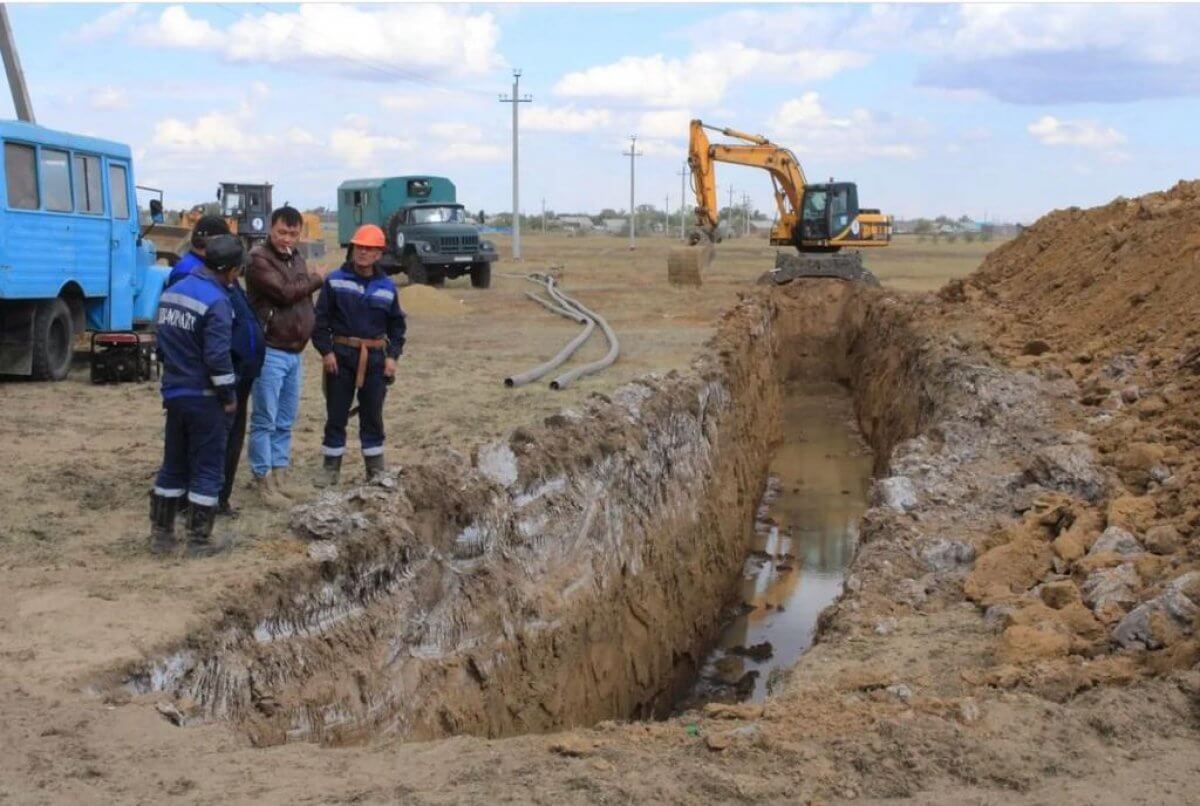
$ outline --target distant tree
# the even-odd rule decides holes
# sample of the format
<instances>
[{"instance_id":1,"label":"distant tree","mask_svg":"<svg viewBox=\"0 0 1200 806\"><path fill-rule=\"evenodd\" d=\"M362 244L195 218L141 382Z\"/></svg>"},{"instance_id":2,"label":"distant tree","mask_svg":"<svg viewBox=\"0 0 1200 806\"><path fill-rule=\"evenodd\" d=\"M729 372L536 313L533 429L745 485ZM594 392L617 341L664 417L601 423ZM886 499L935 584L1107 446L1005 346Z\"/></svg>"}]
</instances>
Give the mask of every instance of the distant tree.
<instances>
[{"instance_id":1,"label":"distant tree","mask_svg":"<svg viewBox=\"0 0 1200 806\"><path fill-rule=\"evenodd\" d=\"M923 218L918 218L913 227L913 232L918 236L918 240L923 242L929 239L929 236L933 233L934 227L933 223L929 219Z\"/></svg>"},{"instance_id":2,"label":"distant tree","mask_svg":"<svg viewBox=\"0 0 1200 806\"><path fill-rule=\"evenodd\" d=\"M480 224L486 224L486 219L484 209L480 209L478 213L478 219L477 219Z\"/></svg>"},{"instance_id":3,"label":"distant tree","mask_svg":"<svg viewBox=\"0 0 1200 806\"><path fill-rule=\"evenodd\" d=\"M963 233L963 238L966 243L972 243L976 240L978 236L975 232L971 231L967 231Z\"/></svg>"}]
</instances>

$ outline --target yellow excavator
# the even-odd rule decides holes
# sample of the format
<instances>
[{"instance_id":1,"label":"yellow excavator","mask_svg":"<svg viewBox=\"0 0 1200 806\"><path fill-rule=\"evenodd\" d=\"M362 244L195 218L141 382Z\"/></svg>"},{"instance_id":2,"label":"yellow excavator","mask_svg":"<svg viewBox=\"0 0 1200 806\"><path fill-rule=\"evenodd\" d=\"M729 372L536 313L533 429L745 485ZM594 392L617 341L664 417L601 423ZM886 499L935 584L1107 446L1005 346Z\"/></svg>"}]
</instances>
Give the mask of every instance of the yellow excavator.
<instances>
[{"instance_id":1,"label":"yellow excavator","mask_svg":"<svg viewBox=\"0 0 1200 806\"><path fill-rule=\"evenodd\" d=\"M863 268L859 252L840 253L846 247L886 247L892 239L892 218L876 209L859 208L856 184L850 182L808 183L799 161L789 149L776 145L763 136L705 125L700 119L690 121L689 163L696 200L696 222L687 239L692 249L673 250L671 261L704 261L702 247L720 240L715 163L721 162L763 168L771 176L778 213L770 234L771 245L796 247L798 254L778 253L775 271L764 277L764 281L784 282L799 276L827 276L874 282L873 276ZM744 142L735 144L711 144L706 129Z\"/></svg>"}]
</instances>

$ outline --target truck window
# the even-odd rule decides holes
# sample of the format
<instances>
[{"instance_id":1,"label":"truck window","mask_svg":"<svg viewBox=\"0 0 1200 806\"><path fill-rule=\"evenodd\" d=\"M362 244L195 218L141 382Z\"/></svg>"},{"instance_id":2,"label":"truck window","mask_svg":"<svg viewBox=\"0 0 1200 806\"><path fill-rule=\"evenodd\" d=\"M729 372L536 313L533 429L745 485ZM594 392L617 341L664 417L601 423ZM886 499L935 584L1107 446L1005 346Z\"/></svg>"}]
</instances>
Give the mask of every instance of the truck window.
<instances>
[{"instance_id":1,"label":"truck window","mask_svg":"<svg viewBox=\"0 0 1200 806\"><path fill-rule=\"evenodd\" d=\"M46 209L51 211L68 212L73 211L72 195L69 170L69 156L67 152L43 147L40 154L41 184Z\"/></svg>"},{"instance_id":2,"label":"truck window","mask_svg":"<svg viewBox=\"0 0 1200 806\"><path fill-rule=\"evenodd\" d=\"M127 189L126 169L123 165L115 164L109 164L109 176L110 194L112 202L112 214L115 219L128 219L130 215Z\"/></svg>"},{"instance_id":3,"label":"truck window","mask_svg":"<svg viewBox=\"0 0 1200 806\"><path fill-rule=\"evenodd\" d=\"M34 147L13 143L5 143L5 164L8 204L11 208L24 209L37 209L40 205L36 176L35 151Z\"/></svg>"},{"instance_id":4,"label":"truck window","mask_svg":"<svg viewBox=\"0 0 1200 806\"><path fill-rule=\"evenodd\" d=\"M97 156L81 155L76 154L74 158L74 167L73 177L75 205L75 211L87 214L98 215L103 214L103 204L100 167L100 160Z\"/></svg>"},{"instance_id":5,"label":"truck window","mask_svg":"<svg viewBox=\"0 0 1200 806\"><path fill-rule=\"evenodd\" d=\"M408 180L407 187L408 196L412 198L426 198L431 194L432 186L428 180L420 179Z\"/></svg>"}]
</instances>

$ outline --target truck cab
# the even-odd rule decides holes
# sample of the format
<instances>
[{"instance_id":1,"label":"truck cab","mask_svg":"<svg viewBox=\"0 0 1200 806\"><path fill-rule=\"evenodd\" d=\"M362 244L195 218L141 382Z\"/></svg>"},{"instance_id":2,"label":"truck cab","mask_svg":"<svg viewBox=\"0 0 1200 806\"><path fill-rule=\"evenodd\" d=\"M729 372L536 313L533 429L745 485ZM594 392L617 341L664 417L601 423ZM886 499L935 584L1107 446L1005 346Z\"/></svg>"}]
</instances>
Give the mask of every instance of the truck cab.
<instances>
[{"instance_id":1,"label":"truck cab","mask_svg":"<svg viewBox=\"0 0 1200 806\"><path fill-rule=\"evenodd\" d=\"M156 264L156 247L140 233L131 150L124 144L57 131L21 121L0 121L0 146L4 151L0 197L0 374L56 380L65 378L70 368L75 336L84 331L133 331L151 326L168 269Z\"/></svg>"},{"instance_id":2,"label":"truck cab","mask_svg":"<svg viewBox=\"0 0 1200 806\"><path fill-rule=\"evenodd\" d=\"M456 201L456 190L452 182L444 177L405 176L379 179L348 180L339 187L338 196L339 241L345 247L359 225L373 223L384 229L388 246L380 265L390 274L404 272L412 283L442 285L446 280L469 274L473 287L486 288L490 286L491 264L498 258L494 245L480 236L479 227L469 221L464 206Z\"/></svg>"}]
</instances>

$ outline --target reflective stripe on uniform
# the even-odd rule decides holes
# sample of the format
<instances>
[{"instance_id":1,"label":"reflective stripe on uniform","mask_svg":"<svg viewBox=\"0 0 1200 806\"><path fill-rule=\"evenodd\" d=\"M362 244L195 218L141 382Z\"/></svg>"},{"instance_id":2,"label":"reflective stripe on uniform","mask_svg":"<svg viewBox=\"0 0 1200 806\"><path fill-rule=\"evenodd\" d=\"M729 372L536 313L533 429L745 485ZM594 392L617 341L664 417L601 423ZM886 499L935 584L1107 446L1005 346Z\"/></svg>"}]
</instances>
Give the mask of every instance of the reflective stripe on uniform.
<instances>
[{"instance_id":1,"label":"reflective stripe on uniform","mask_svg":"<svg viewBox=\"0 0 1200 806\"><path fill-rule=\"evenodd\" d=\"M380 446L362 448L362 455L366 457L382 455L384 452L384 448L381 444Z\"/></svg>"},{"instance_id":2,"label":"reflective stripe on uniform","mask_svg":"<svg viewBox=\"0 0 1200 806\"><path fill-rule=\"evenodd\" d=\"M354 292L358 294L363 294L363 287L354 281L338 279L332 279L328 282L332 288Z\"/></svg>"},{"instance_id":3,"label":"reflective stripe on uniform","mask_svg":"<svg viewBox=\"0 0 1200 806\"><path fill-rule=\"evenodd\" d=\"M321 449L322 455L326 456L335 457L344 456L346 449L344 446L336 448L322 445Z\"/></svg>"},{"instance_id":4,"label":"reflective stripe on uniform","mask_svg":"<svg viewBox=\"0 0 1200 806\"><path fill-rule=\"evenodd\" d=\"M179 306L190 310L202 316L208 311L209 305L195 299L176 292L169 291L160 295L160 302Z\"/></svg>"},{"instance_id":5,"label":"reflective stripe on uniform","mask_svg":"<svg viewBox=\"0 0 1200 806\"><path fill-rule=\"evenodd\" d=\"M202 506L215 506L218 502L218 497L203 495L193 492L188 492L188 500L192 503Z\"/></svg>"},{"instance_id":6,"label":"reflective stripe on uniform","mask_svg":"<svg viewBox=\"0 0 1200 806\"><path fill-rule=\"evenodd\" d=\"M375 297L389 301L389 302L393 300L395 296L393 292L387 289L379 289L373 292L372 292L370 296Z\"/></svg>"},{"instance_id":7,"label":"reflective stripe on uniform","mask_svg":"<svg viewBox=\"0 0 1200 806\"><path fill-rule=\"evenodd\" d=\"M165 498L176 498L181 497L185 494L185 489L171 489L154 486L154 494Z\"/></svg>"},{"instance_id":8,"label":"reflective stripe on uniform","mask_svg":"<svg viewBox=\"0 0 1200 806\"><path fill-rule=\"evenodd\" d=\"M236 375L231 373L227 374L210 376L212 383L216 386L230 385L236 382Z\"/></svg>"}]
</instances>

